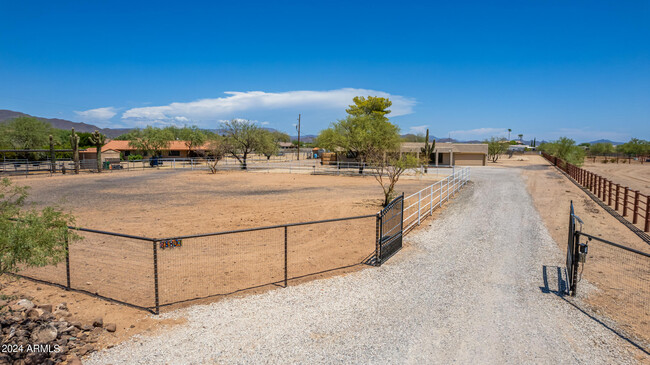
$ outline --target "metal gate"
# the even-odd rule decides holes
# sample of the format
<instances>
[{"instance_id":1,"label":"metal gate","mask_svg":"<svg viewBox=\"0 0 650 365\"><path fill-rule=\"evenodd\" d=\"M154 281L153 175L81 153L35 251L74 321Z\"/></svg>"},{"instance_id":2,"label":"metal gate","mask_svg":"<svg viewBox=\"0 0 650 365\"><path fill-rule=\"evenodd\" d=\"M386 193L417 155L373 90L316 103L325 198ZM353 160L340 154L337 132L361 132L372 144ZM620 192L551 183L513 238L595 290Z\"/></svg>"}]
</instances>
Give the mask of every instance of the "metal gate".
<instances>
[{"instance_id":1,"label":"metal gate","mask_svg":"<svg viewBox=\"0 0 650 365\"><path fill-rule=\"evenodd\" d=\"M570 295L575 295L576 289L576 279L578 271L578 264L577 260L578 252L578 237L576 234L576 218L581 223L582 223L574 213L574 208L571 200L570 210L568 239L566 263L568 291Z\"/></svg>"},{"instance_id":2,"label":"metal gate","mask_svg":"<svg viewBox=\"0 0 650 365\"><path fill-rule=\"evenodd\" d=\"M378 266L382 264L389 258L402 248L403 224L404 194L402 194L387 205L377 216L378 232L378 236L376 248L376 262Z\"/></svg>"}]
</instances>

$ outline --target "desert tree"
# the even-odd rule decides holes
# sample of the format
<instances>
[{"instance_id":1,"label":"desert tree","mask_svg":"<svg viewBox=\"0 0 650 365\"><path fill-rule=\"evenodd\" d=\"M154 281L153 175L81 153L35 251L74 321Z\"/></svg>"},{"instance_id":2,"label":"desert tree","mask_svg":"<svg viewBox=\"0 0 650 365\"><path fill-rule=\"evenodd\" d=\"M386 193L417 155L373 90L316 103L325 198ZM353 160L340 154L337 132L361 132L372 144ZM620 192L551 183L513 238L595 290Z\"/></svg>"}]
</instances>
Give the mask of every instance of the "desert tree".
<instances>
[{"instance_id":1,"label":"desert tree","mask_svg":"<svg viewBox=\"0 0 650 365\"><path fill-rule=\"evenodd\" d=\"M334 123L327 129L320 132L318 139L318 144L325 148L339 153L343 151L355 157L360 165L359 172L363 173L363 167L367 161L369 153L395 151L399 149L401 140L398 127L390 122L386 116L391 111L386 109L392 105L391 101L385 98L369 96L367 99L363 97L355 97L353 105L346 109L348 116Z\"/></svg>"},{"instance_id":2,"label":"desert tree","mask_svg":"<svg viewBox=\"0 0 650 365\"><path fill-rule=\"evenodd\" d=\"M190 153L197 154L196 149L204 145L208 139L208 136L199 128L195 125L189 127L187 126L180 129L178 133L178 138L184 142Z\"/></svg>"},{"instance_id":3,"label":"desert tree","mask_svg":"<svg viewBox=\"0 0 650 365\"><path fill-rule=\"evenodd\" d=\"M226 145L226 139L218 135L215 135L207 141L207 146L208 148L207 153L209 158L208 161L208 166L212 174L217 174L217 166L220 161L225 157L229 148Z\"/></svg>"},{"instance_id":4,"label":"desert tree","mask_svg":"<svg viewBox=\"0 0 650 365\"><path fill-rule=\"evenodd\" d=\"M50 124L39 120L37 118L25 116L20 116L0 126L0 142L7 147L18 149L38 149L47 146L49 142L49 135L53 133L53 129ZM23 158L30 158L27 153L21 154ZM33 157L37 158L40 156L34 155Z\"/></svg>"},{"instance_id":5,"label":"desert tree","mask_svg":"<svg viewBox=\"0 0 650 365\"><path fill-rule=\"evenodd\" d=\"M101 150L102 148L105 144L106 140L106 136L99 132L100 131L95 130L92 134L90 138L90 142L96 147L97 152L96 156L97 166L97 171L100 172L102 171Z\"/></svg>"},{"instance_id":6,"label":"desert tree","mask_svg":"<svg viewBox=\"0 0 650 365\"><path fill-rule=\"evenodd\" d=\"M411 154L406 154L400 155L400 153L395 151L388 152L384 151L376 151L372 150L367 155L371 170L374 172L374 176L381 186L383 190L384 196L383 206L387 206L395 197L395 186L404 172L408 170L418 167L420 162L417 158Z\"/></svg>"},{"instance_id":7,"label":"desert tree","mask_svg":"<svg viewBox=\"0 0 650 365\"><path fill-rule=\"evenodd\" d=\"M499 158L501 154L505 153L508 147L508 143L501 140L495 137L491 137L490 139L485 142L488 146L488 159L495 163L496 163Z\"/></svg>"},{"instance_id":8,"label":"desert tree","mask_svg":"<svg viewBox=\"0 0 650 365\"><path fill-rule=\"evenodd\" d=\"M269 160L273 155L277 155L279 151L279 142L283 142L287 139L284 138L289 136L283 133L279 132L271 132L266 130L262 130L259 137L261 141L259 148L257 152L263 155Z\"/></svg>"},{"instance_id":9,"label":"desert tree","mask_svg":"<svg viewBox=\"0 0 650 365\"><path fill-rule=\"evenodd\" d=\"M68 230L67 226L74 222L74 217L52 207L46 207L40 210L24 208L28 194L28 187L12 185L9 179L5 178L0 181L0 273L14 272L27 267L51 265L56 264L65 258L67 245L72 241L79 239L79 236Z\"/></svg>"},{"instance_id":10,"label":"desert tree","mask_svg":"<svg viewBox=\"0 0 650 365\"><path fill-rule=\"evenodd\" d=\"M512 130L513 129L509 128L507 129L508 133L508 141L510 141L510 134Z\"/></svg>"},{"instance_id":11,"label":"desert tree","mask_svg":"<svg viewBox=\"0 0 650 365\"><path fill-rule=\"evenodd\" d=\"M247 169L247 160L249 155L253 153L263 153L271 148L268 144L274 144L273 139L268 137L269 132L261 128L251 121L235 119L221 123L221 130L225 139L224 144L227 154L231 155L239 161L242 169Z\"/></svg>"},{"instance_id":12,"label":"desert tree","mask_svg":"<svg viewBox=\"0 0 650 365\"><path fill-rule=\"evenodd\" d=\"M523 142L523 134L518 134L519 140Z\"/></svg>"},{"instance_id":13,"label":"desert tree","mask_svg":"<svg viewBox=\"0 0 650 365\"><path fill-rule=\"evenodd\" d=\"M148 126L143 129L135 129L130 132L128 138L130 146L139 150L148 152L155 156L160 155L162 151L168 149L171 141L174 139L174 134L169 130Z\"/></svg>"}]
</instances>

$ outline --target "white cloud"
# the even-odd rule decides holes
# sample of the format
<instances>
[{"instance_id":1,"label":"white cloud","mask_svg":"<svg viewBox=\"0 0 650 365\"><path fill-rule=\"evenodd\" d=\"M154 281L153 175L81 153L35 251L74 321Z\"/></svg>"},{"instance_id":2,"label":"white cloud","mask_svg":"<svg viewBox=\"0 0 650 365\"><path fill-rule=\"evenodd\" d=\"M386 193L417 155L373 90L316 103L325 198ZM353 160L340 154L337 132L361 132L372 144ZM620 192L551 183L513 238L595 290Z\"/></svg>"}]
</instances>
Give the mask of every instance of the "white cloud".
<instances>
[{"instance_id":1,"label":"white cloud","mask_svg":"<svg viewBox=\"0 0 650 365\"><path fill-rule=\"evenodd\" d=\"M464 130L457 130L449 132L451 138L459 140L472 140L476 139L479 140L488 138L493 137L507 137L508 133L507 128L476 128L478 129Z\"/></svg>"},{"instance_id":2,"label":"white cloud","mask_svg":"<svg viewBox=\"0 0 650 365\"><path fill-rule=\"evenodd\" d=\"M226 97L205 99L189 102L175 102L168 105L160 106L132 108L122 113L122 119L133 121L173 120L180 117L195 121L203 121L219 119L230 119L248 112L266 110L300 108L343 110L352 103L353 96L373 96L388 97L392 102L391 117L413 113L414 99L379 91L364 89L344 88L335 90L321 91L311 91L305 90L274 93L260 91L238 92L225 92Z\"/></svg>"},{"instance_id":3,"label":"white cloud","mask_svg":"<svg viewBox=\"0 0 650 365\"><path fill-rule=\"evenodd\" d=\"M426 133L426 129L430 126L426 125L423 125L419 126L413 126L409 127L409 133L416 134L424 134Z\"/></svg>"},{"instance_id":4,"label":"white cloud","mask_svg":"<svg viewBox=\"0 0 650 365\"><path fill-rule=\"evenodd\" d=\"M117 114L116 108L112 107L102 107L104 108L99 108L82 111L73 111L78 115L85 121L105 121L110 119Z\"/></svg>"},{"instance_id":5,"label":"white cloud","mask_svg":"<svg viewBox=\"0 0 650 365\"><path fill-rule=\"evenodd\" d=\"M261 122L258 124L265 126L270 124L270 122L263 121L265 122Z\"/></svg>"}]
</instances>

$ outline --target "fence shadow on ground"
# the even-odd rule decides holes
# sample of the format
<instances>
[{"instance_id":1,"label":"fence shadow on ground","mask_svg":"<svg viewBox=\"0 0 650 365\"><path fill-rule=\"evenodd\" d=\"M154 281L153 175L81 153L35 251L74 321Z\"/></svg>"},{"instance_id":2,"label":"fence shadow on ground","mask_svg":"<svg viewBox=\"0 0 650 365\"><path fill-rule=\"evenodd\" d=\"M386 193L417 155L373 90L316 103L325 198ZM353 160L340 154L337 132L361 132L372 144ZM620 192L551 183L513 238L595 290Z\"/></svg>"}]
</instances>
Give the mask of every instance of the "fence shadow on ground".
<instances>
[{"instance_id":1,"label":"fence shadow on ground","mask_svg":"<svg viewBox=\"0 0 650 365\"><path fill-rule=\"evenodd\" d=\"M545 294L553 294L555 295L579 311L583 314L607 329L622 339L649 356L650 356L649 349L645 348L642 344L635 342L635 339L630 338L624 333L612 327L590 313L588 308L578 302L566 299L570 297L567 291L566 271L564 267L542 265L542 272L543 286L540 287L541 292ZM549 276L549 271L556 273Z\"/></svg>"}]
</instances>

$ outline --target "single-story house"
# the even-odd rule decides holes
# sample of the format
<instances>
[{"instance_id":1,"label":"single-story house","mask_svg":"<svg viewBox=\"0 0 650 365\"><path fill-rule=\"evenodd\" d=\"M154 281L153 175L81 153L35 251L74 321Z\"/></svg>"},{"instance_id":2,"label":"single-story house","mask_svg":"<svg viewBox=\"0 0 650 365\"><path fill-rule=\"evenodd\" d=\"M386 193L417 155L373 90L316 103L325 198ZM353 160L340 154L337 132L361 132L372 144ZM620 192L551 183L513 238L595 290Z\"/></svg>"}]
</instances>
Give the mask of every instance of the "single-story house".
<instances>
[{"instance_id":1,"label":"single-story house","mask_svg":"<svg viewBox=\"0 0 650 365\"><path fill-rule=\"evenodd\" d=\"M102 161L119 161L120 157L126 158L130 155L141 155L144 159L151 157L148 152L139 150L129 145L129 141L117 140L111 140L102 147ZM170 141L168 148L162 151L161 157L166 158L186 158L190 157L190 150L185 142L186 141ZM97 156L97 149L93 147L78 151L80 155L80 160L96 160ZM201 154L207 151L208 147L207 144L193 149L192 154L200 153Z\"/></svg>"},{"instance_id":2,"label":"single-story house","mask_svg":"<svg viewBox=\"0 0 650 365\"><path fill-rule=\"evenodd\" d=\"M458 143L437 143L433 152L434 156L435 165L452 166L485 166L487 162L488 144ZM400 149L400 153L415 153L419 157L425 144L424 142L403 142Z\"/></svg>"}]
</instances>

